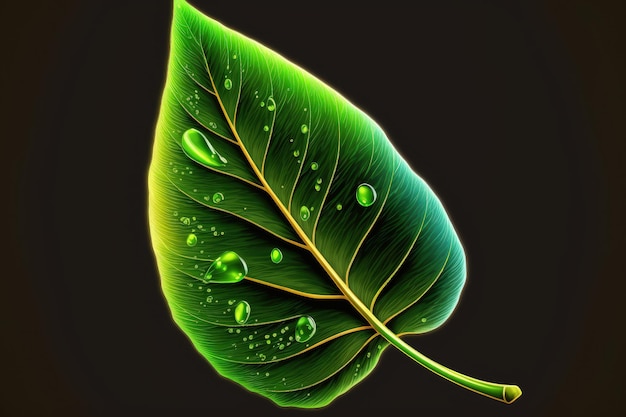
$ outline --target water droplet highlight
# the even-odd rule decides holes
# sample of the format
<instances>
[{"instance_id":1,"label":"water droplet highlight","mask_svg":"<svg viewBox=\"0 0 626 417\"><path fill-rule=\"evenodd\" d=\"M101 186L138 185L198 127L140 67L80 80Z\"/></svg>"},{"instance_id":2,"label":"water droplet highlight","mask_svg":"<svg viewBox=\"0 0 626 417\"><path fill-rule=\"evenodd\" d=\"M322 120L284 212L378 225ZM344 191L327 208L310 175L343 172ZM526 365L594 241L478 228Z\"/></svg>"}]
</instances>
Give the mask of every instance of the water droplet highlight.
<instances>
[{"instance_id":1,"label":"water droplet highlight","mask_svg":"<svg viewBox=\"0 0 626 417\"><path fill-rule=\"evenodd\" d=\"M312 162L311 165L311 170L316 171L314 170L318 170L319 166L320 165L316 162Z\"/></svg>"},{"instance_id":2,"label":"water droplet highlight","mask_svg":"<svg viewBox=\"0 0 626 417\"><path fill-rule=\"evenodd\" d=\"M303 316L298 319L295 328L295 341L302 343L306 342L312 338L316 331L316 324L313 318L309 316Z\"/></svg>"},{"instance_id":3,"label":"water droplet highlight","mask_svg":"<svg viewBox=\"0 0 626 417\"><path fill-rule=\"evenodd\" d=\"M310 217L310 211L307 206L302 206L300 209L300 217L303 221L307 221Z\"/></svg>"},{"instance_id":4,"label":"water droplet highlight","mask_svg":"<svg viewBox=\"0 0 626 417\"><path fill-rule=\"evenodd\" d=\"M212 199L213 203L218 204L224 200L224 195L220 192L218 192L213 194Z\"/></svg>"},{"instance_id":5,"label":"water droplet highlight","mask_svg":"<svg viewBox=\"0 0 626 417\"><path fill-rule=\"evenodd\" d=\"M306 124L302 124L300 129L303 134L306 134L309 130L307 125Z\"/></svg>"},{"instance_id":6,"label":"water droplet highlight","mask_svg":"<svg viewBox=\"0 0 626 417\"><path fill-rule=\"evenodd\" d=\"M228 161L218 153L203 133L194 128L190 128L183 134L182 143L182 147L185 154L191 159L200 164L212 167L223 167Z\"/></svg>"},{"instance_id":7,"label":"water droplet highlight","mask_svg":"<svg viewBox=\"0 0 626 417\"><path fill-rule=\"evenodd\" d=\"M217 259L215 259L208 269L204 277L205 281L220 283L235 283L240 281L245 277L248 272L248 268L246 262L238 255L232 251L226 251L220 255Z\"/></svg>"},{"instance_id":8,"label":"water droplet highlight","mask_svg":"<svg viewBox=\"0 0 626 417\"><path fill-rule=\"evenodd\" d=\"M188 235L186 239L186 244L191 247L195 246L196 245L198 240L196 235L192 233Z\"/></svg>"},{"instance_id":9,"label":"water droplet highlight","mask_svg":"<svg viewBox=\"0 0 626 417\"><path fill-rule=\"evenodd\" d=\"M356 198L359 204L364 207L368 207L372 205L376 200L377 194L374 188L370 185L366 183L362 183L357 187L356 192Z\"/></svg>"},{"instance_id":10,"label":"water droplet highlight","mask_svg":"<svg viewBox=\"0 0 626 417\"><path fill-rule=\"evenodd\" d=\"M271 261L276 264L280 263L282 261L283 257L283 255L279 248L274 248L271 250L270 257Z\"/></svg>"},{"instance_id":11,"label":"water droplet highlight","mask_svg":"<svg viewBox=\"0 0 626 417\"><path fill-rule=\"evenodd\" d=\"M224 86L227 90L231 90L232 88L232 80L228 78L226 78L224 82Z\"/></svg>"},{"instance_id":12,"label":"water droplet highlight","mask_svg":"<svg viewBox=\"0 0 626 417\"><path fill-rule=\"evenodd\" d=\"M342 210L343 206L342 208L342 204L337 204L336 209L337 210L339 211Z\"/></svg>"},{"instance_id":13,"label":"water droplet highlight","mask_svg":"<svg viewBox=\"0 0 626 417\"><path fill-rule=\"evenodd\" d=\"M235 321L239 324L245 324L248 320L250 316L251 310L249 303L245 301L241 301L236 305L234 313Z\"/></svg>"}]
</instances>

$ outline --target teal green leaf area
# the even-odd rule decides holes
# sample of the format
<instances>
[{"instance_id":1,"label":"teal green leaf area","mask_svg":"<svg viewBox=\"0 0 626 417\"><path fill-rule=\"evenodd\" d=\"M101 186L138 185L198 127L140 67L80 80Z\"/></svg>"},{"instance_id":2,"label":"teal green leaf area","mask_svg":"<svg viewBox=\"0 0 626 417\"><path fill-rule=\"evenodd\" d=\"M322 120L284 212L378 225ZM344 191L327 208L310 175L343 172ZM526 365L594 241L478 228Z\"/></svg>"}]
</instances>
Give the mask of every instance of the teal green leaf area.
<instances>
[{"instance_id":1,"label":"teal green leaf area","mask_svg":"<svg viewBox=\"0 0 626 417\"><path fill-rule=\"evenodd\" d=\"M384 350L391 346L443 377L478 392L507 402L510 396L500 385L484 388L480 382L434 363L405 343L401 336L429 332L445 322L458 302L466 276L464 251L449 218L436 195L399 155L381 128L367 115L315 77L269 49L207 17L185 2L175 0L169 59L149 174L149 216L151 236L164 294L174 319L195 347L219 374L285 407L317 408L327 405L367 376L376 366Z\"/></svg>"}]
</instances>

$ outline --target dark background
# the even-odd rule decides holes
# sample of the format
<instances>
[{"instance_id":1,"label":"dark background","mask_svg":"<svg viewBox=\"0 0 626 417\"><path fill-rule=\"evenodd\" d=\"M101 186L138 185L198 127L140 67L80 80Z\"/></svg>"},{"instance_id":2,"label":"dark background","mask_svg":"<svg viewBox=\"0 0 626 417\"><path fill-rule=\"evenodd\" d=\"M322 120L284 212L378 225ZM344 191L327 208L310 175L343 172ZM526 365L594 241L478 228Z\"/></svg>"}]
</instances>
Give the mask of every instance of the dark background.
<instances>
[{"instance_id":1,"label":"dark background","mask_svg":"<svg viewBox=\"0 0 626 417\"><path fill-rule=\"evenodd\" d=\"M4 416L114 416L311 415L380 414L508 416L625 416L624 269L626 169L624 6L607 2L578 0L559 2L444 1L408 6L399 1L361 2L349 7L337 2L266 2L193 1L203 12L268 46L328 83L379 122L399 151L442 199L463 241L468 258L469 276L461 301L450 321L432 334L407 339L414 347L441 363L478 378L520 385L525 393L514 405L504 405L460 388L432 374L398 352L388 349L372 375L324 410L316 412L282 409L218 376L173 324L160 289L147 227L146 176L167 61L171 6L169 1L34 1L2 3L2 141L4 245L0 296L1 360L0 414Z\"/></svg>"}]
</instances>

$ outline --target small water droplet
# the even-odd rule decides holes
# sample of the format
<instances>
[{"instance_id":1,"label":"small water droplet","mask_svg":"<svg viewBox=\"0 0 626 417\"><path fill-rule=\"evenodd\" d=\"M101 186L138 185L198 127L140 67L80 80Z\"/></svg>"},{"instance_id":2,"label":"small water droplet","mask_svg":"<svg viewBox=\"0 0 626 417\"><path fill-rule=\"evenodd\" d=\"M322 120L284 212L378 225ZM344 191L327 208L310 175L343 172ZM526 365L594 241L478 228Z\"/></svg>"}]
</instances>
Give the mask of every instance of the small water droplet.
<instances>
[{"instance_id":1,"label":"small water droplet","mask_svg":"<svg viewBox=\"0 0 626 417\"><path fill-rule=\"evenodd\" d=\"M198 163L212 167L223 167L228 161L218 153L203 133L193 128L188 130L183 134L182 147L185 154L191 159Z\"/></svg>"},{"instance_id":2,"label":"small water droplet","mask_svg":"<svg viewBox=\"0 0 626 417\"><path fill-rule=\"evenodd\" d=\"M423 323L427 322L427 318L421 318L421 322Z\"/></svg>"},{"instance_id":3,"label":"small water droplet","mask_svg":"<svg viewBox=\"0 0 626 417\"><path fill-rule=\"evenodd\" d=\"M342 204L337 204L336 208L338 211L342 210Z\"/></svg>"},{"instance_id":4,"label":"small water droplet","mask_svg":"<svg viewBox=\"0 0 626 417\"><path fill-rule=\"evenodd\" d=\"M224 199L224 195L220 192L218 192L213 194L212 199L213 203L217 204L223 201Z\"/></svg>"},{"instance_id":5,"label":"small water droplet","mask_svg":"<svg viewBox=\"0 0 626 417\"><path fill-rule=\"evenodd\" d=\"M189 217L182 217L178 220L181 220L179 221L185 225L190 225L191 222Z\"/></svg>"},{"instance_id":6,"label":"small water droplet","mask_svg":"<svg viewBox=\"0 0 626 417\"><path fill-rule=\"evenodd\" d=\"M308 207L304 206L303 205L300 209L300 217L303 221L307 221L310 217L310 211Z\"/></svg>"},{"instance_id":7,"label":"small water droplet","mask_svg":"<svg viewBox=\"0 0 626 417\"><path fill-rule=\"evenodd\" d=\"M377 194L374 188L370 185L366 183L362 183L357 187L356 192L356 198L359 204L364 207L368 207L372 205L376 200Z\"/></svg>"},{"instance_id":8,"label":"small water droplet","mask_svg":"<svg viewBox=\"0 0 626 417\"><path fill-rule=\"evenodd\" d=\"M276 264L280 263L282 261L283 257L283 255L279 248L274 248L271 250L270 257L271 261Z\"/></svg>"},{"instance_id":9,"label":"small water droplet","mask_svg":"<svg viewBox=\"0 0 626 417\"><path fill-rule=\"evenodd\" d=\"M321 186L318 184L317 183L314 187L316 191L320 191L321 190Z\"/></svg>"},{"instance_id":10,"label":"small water droplet","mask_svg":"<svg viewBox=\"0 0 626 417\"><path fill-rule=\"evenodd\" d=\"M219 256L210 266L205 274L204 279L210 282L225 283L235 283L241 281L249 271L246 262L238 255L232 251L226 251Z\"/></svg>"},{"instance_id":11,"label":"small water droplet","mask_svg":"<svg viewBox=\"0 0 626 417\"><path fill-rule=\"evenodd\" d=\"M303 134L306 134L309 130L307 125L306 124L302 124L300 129Z\"/></svg>"},{"instance_id":12,"label":"small water droplet","mask_svg":"<svg viewBox=\"0 0 626 417\"><path fill-rule=\"evenodd\" d=\"M293 156L296 157L298 157L300 155L300 151L298 150L294 150L293 152Z\"/></svg>"},{"instance_id":13,"label":"small water droplet","mask_svg":"<svg viewBox=\"0 0 626 417\"><path fill-rule=\"evenodd\" d=\"M316 324L313 318L309 316L303 316L298 319L295 328L295 341L302 343L306 342L312 338L316 331Z\"/></svg>"},{"instance_id":14,"label":"small water droplet","mask_svg":"<svg viewBox=\"0 0 626 417\"><path fill-rule=\"evenodd\" d=\"M371 353L369 352L367 352L366 357L369 358L371 357Z\"/></svg>"},{"instance_id":15,"label":"small water droplet","mask_svg":"<svg viewBox=\"0 0 626 417\"><path fill-rule=\"evenodd\" d=\"M267 125L266 124L263 128L263 129L265 132L269 131L269 126Z\"/></svg>"},{"instance_id":16,"label":"small water droplet","mask_svg":"<svg viewBox=\"0 0 626 417\"><path fill-rule=\"evenodd\" d=\"M188 235L186 239L186 244L191 247L195 246L196 245L198 240L196 235L192 233Z\"/></svg>"},{"instance_id":17,"label":"small water droplet","mask_svg":"<svg viewBox=\"0 0 626 417\"><path fill-rule=\"evenodd\" d=\"M209 121L209 127L213 129L216 129L217 128L217 124L215 122L211 121L210 123Z\"/></svg>"},{"instance_id":18,"label":"small water droplet","mask_svg":"<svg viewBox=\"0 0 626 417\"><path fill-rule=\"evenodd\" d=\"M224 82L224 86L227 90L231 90L233 85L231 79L227 78L226 78Z\"/></svg>"},{"instance_id":19,"label":"small water droplet","mask_svg":"<svg viewBox=\"0 0 626 417\"><path fill-rule=\"evenodd\" d=\"M232 56L233 60L236 60L237 58L237 54L233 54Z\"/></svg>"},{"instance_id":20,"label":"small water droplet","mask_svg":"<svg viewBox=\"0 0 626 417\"><path fill-rule=\"evenodd\" d=\"M259 107L264 107L265 106L265 102L263 101L261 101L259 105L261 106Z\"/></svg>"},{"instance_id":21,"label":"small water droplet","mask_svg":"<svg viewBox=\"0 0 626 417\"><path fill-rule=\"evenodd\" d=\"M314 170L312 171L318 170L319 166L320 165L316 162L312 162L310 168L311 166L311 170Z\"/></svg>"},{"instance_id":22,"label":"small water droplet","mask_svg":"<svg viewBox=\"0 0 626 417\"><path fill-rule=\"evenodd\" d=\"M265 375L267 377L271 374L268 372L266 372Z\"/></svg>"},{"instance_id":23,"label":"small water droplet","mask_svg":"<svg viewBox=\"0 0 626 417\"><path fill-rule=\"evenodd\" d=\"M236 305L234 313L235 321L239 324L244 324L248 321L251 312L251 308L248 302L244 301L241 301Z\"/></svg>"}]
</instances>

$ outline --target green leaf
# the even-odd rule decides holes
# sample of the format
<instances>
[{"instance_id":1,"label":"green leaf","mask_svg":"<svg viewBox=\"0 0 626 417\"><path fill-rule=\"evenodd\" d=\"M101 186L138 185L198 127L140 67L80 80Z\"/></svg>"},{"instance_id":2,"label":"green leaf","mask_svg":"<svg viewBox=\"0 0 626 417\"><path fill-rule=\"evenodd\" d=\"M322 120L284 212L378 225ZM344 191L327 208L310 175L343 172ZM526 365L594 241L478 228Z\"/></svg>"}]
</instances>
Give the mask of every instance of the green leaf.
<instances>
[{"instance_id":1,"label":"green leaf","mask_svg":"<svg viewBox=\"0 0 626 417\"><path fill-rule=\"evenodd\" d=\"M426 333L440 326L450 315L458 301L466 277L463 248L444 209L435 194L394 149L381 128L364 113L319 80L272 51L206 17L183 1L175 1L168 75L163 94L149 176L149 209L151 234L164 292L174 319L200 353L223 376L286 407L323 407L367 376L391 344L438 375L478 392L509 403L519 396L519 388L480 381L448 369L421 355L400 338L405 335Z\"/></svg>"}]
</instances>

